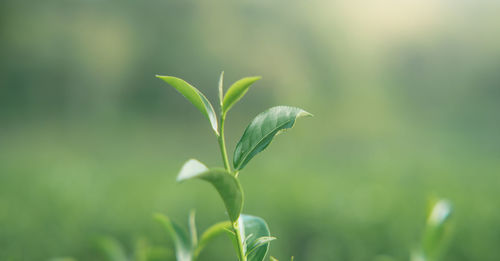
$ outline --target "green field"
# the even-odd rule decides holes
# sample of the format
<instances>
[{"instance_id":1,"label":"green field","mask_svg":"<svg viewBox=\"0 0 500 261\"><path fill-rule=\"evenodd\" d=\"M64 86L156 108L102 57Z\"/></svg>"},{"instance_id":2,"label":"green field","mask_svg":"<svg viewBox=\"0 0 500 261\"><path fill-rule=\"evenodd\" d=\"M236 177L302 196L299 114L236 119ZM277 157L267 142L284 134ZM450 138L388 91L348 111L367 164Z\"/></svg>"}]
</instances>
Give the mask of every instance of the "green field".
<instances>
[{"instance_id":1,"label":"green field","mask_svg":"<svg viewBox=\"0 0 500 261\"><path fill-rule=\"evenodd\" d=\"M422 232L428 200L433 196L448 197L455 206L453 237L445 260L469 260L480 256L482 260L495 260L500 257L494 248L498 241L495 223L500 214L496 207L499 163L494 156L483 152L476 157L470 152L480 149L448 140L424 150L430 145L422 141L405 142L396 137L380 137L381 141L362 141L333 135L329 141L310 134L316 130L304 123L283 137L278 137L271 148L264 152L267 157L257 157L241 176L246 192L247 203L243 212L256 213L266 218L278 240L272 244L271 255L285 259L293 254L299 260L372 260L379 255L389 255L406 261L410 250L418 241ZM193 139L191 133L167 125L144 121L135 121L115 125L103 124L90 128L87 124L38 123L4 130L1 141L1 194L0 209L2 260L42 260L57 256L73 256L81 260L101 260L95 242L102 235L115 237L131 249L137 238L147 238L151 244L172 246L160 228L152 219L152 214L158 212L168 214L179 222L184 222L190 209L197 208L199 228L206 228L211 223L226 219L222 203L208 185L201 183L175 184L175 176L183 161L193 154L211 165L219 165L218 156L210 152L217 146L212 135L199 135ZM203 260L235 260L227 238L221 238L219 244L202 255ZM189 126L193 129L209 127L201 124ZM322 121L320 114L308 121ZM180 126L184 123L168 121Z\"/></svg>"}]
</instances>

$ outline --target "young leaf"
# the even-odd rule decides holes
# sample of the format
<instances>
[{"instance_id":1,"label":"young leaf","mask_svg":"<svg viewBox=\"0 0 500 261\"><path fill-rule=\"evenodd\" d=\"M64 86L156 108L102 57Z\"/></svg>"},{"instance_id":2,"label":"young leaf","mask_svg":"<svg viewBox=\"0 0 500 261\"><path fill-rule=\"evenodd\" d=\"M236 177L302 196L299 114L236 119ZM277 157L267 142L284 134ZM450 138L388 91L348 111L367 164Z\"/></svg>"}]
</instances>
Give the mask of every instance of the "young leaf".
<instances>
[{"instance_id":1,"label":"young leaf","mask_svg":"<svg viewBox=\"0 0 500 261\"><path fill-rule=\"evenodd\" d=\"M97 242L99 248L109 261L127 261L129 260L127 256L126 252L122 244L115 239L110 237L102 237L104 238L100 238Z\"/></svg>"},{"instance_id":2,"label":"young leaf","mask_svg":"<svg viewBox=\"0 0 500 261\"><path fill-rule=\"evenodd\" d=\"M157 75L156 77L163 80L172 86L188 100L206 116L209 120L214 131L218 136L218 123L216 115L212 105L206 97L196 88L185 81L179 78L170 76L163 76Z\"/></svg>"},{"instance_id":3,"label":"young leaf","mask_svg":"<svg viewBox=\"0 0 500 261\"><path fill-rule=\"evenodd\" d=\"M285 106L276 106L278 107L273 107L261 113L255 117L245 130L235 149L233 159L233 164L235 169L240 170L257 154L265 149L279 132L292 127L297 119L304 116L313 116L300 108Z\"/></svg>"},{"instance_id":4,"label":"young leaf","mask_svg":"<svg viewBox=\"0 0 500 261\"><path fill-rule=\"evenodd\" d=\"M247 241L250 242L249 246L245 251L249 261L260 261L264 260L269 248L269 241L263 243L253 248L250 246L254 246L258 239L264 237L270 237L270 232L267 224L262 218L253 216L247 215L242 214L238 221L240 225L242 236L244 239L248 235L252 234Z\"/></svg>"},{"instance_id":5,"label":"young leaf","mask_svg":"<svg viewBox=\"0 0 500 261\"><path fill-rule=\"evenodd\" d=\"M196 248L196 247L198 243L198 239L196 226L195 217L195 209L191 210L188 221L189 230L192 247L193 249Z\"/></svg>"},{"instance_id":6,"label":"young leaf","mask_svg":"<svg viewBox=\"0 0 500 261\"><path fill-rule=\"evenodd\" d=\"M223 114L227 113L231 107L245 95L249 88L251 84L262 78L260 77L246 77L239 80L232 85L228 90L224 98L223 103L222 110Z\"/></svg>"},{"instance_id":7,"label":"young leaf","mask_svg":"<svg viewBox=\"0 0 500 261\"><path fill-rule=\"evenodd\" d=\"M230 173L223 169L209 169L199 161L192 159L186 162L179 173L177 180L179 182L195 178L204 180L212 184L218 192L224 203L230 219L233 222L237 220L241 212L243 204L243 195L241 186L238 180Z\"/></svg>"},{"instance_id":8,"label":"young leaf","mask_svg":"<svg viewBox=\"0 0 500 261\"><path fill-rule=\"evenodd\" d=\"M224 95L223 87L223 83L224 71L222 71L220 75L218 87L219 95L219 100L221 108L222 108Z\"/></svg>"},{"instance_id":9,"label":"young leaf","mask_svg":"<svg viewBox=\"0 0 500 261\"><path fill-rule=\"evenodd\" d=\"M248 256L250 254L256 249L261 246L274 240L276 240L276 237L268 236L264 236L259 238L258 238L253 242L249 244L247 244L247 251L246 255ZM249 240L248 242L250 242Z\"/></svg>"},{"instance_id":10,"label":"young leaf","mask_svg":"<svg viewBox=\"0 0 500 261\"><path fill-rule=\"evenodd\" d=\"M248 242L249 242L251 236L252 238L253 234L247 234L243 242L246 244Z\"/></svg>"},{"instance_id":11,"label":"young leaf","mask_svg":"<svg viewBox=\"0 0 500 261\"><path fill-rule=\"evenodd\" d=\"M226 222L221 222L213 225L206 230L202 235L195 251L195 257L197 257L207 244L219 235L225 232L229 229L231 229L231 223L228 221L224 221Z\"/></svg>"},{"instance_id":12,"label":"young leaf","mask_svg":"<svg viewBox=\"0 0 500 261\"><path fill-rule=\"evenodd\" d=\"M167 217L161 214L155 214L155 218L164 228L170 236L174 242L175 249L177 261L192 261L193 257L193 251L190 238L188 233L183 229L175 223L174 223Z\"/></svg>"},{"instance_id":13,"label":"young leaf","mask_svg":"<svg viewBox=\"0 0 500 261\"><path fill-rule=\"evenodd\" d=\"M449 222L452 211L452 207L449 201L443 199L436 202L431 211L428 217L424 234L422 244L422 253L425 258L429 260L437 260L442 252L444 245Z\"/></svg>"}]
</instances>

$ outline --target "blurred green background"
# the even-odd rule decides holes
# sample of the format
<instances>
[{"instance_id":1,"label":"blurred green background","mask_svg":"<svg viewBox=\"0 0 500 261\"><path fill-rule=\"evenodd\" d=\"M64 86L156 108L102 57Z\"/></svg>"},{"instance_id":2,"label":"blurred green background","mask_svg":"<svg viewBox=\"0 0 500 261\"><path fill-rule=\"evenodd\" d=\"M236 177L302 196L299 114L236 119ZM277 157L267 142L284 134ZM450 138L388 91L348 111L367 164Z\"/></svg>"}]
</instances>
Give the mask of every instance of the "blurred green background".
<instances>
[{"instance_id":1,"label":"blurred green background","mask_svg":"<svg viewBox=\"0 0 500 261\"><path fill-rule=\"evenodd\" d=\"M201 182L175 184L175 175L185 160L194 157L212 166L221 165L216 140L206 119L173 89L153 76L159 74L178 76L198 87L216 104L218 75L224 69L226 86L243 76L264 76L229 113L226 128L230 155L246 124L259 112L278 104L299 106L314 114L314 118L301 119L293 130L277 139L240 174L247 198L243 212L264 217L278 240L272 243L271 254L283 261L294 255L296 260L376 260L386 256L408 261L409 252L421 238L428 200L434 197L447 197L454 204L454 229L445 260L500 260L499 194L500 176L500 1L393 0L371 1L291 1L173 1L61 0L31 1L2 0L0 10L0 260L42 260L69 255L80 260L103 260L94 242L101 235L113 236L131 250L137 238L145 238L154 245L171 247L171 242L152 218L154 212L163 212L184 225L190 209L196 208L199 230L226 218L221 201L211 187ZM202 260L236 260L229 239L221 238L202 255Z\"/></svg>"}]
</instances>

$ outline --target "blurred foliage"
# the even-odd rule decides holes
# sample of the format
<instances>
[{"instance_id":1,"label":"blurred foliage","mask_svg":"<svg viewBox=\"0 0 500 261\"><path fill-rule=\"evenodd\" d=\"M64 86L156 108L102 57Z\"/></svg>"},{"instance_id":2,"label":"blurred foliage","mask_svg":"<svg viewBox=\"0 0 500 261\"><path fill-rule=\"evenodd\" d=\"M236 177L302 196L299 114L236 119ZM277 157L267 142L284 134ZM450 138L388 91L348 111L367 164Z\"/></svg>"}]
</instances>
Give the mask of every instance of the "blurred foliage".
<instances>
[{"instance_id":1,"label":"blurred foliage","mask_svg":"<svg viewBox=\"0 0 500 261\"><path fill-rule=\"evenodd\" d=\"M302 107L316 116L306 125L299 126L285 139L276 138L267 158L257 156L241 177L246 193L245 213L257 213L267 220L277 240L273 242L270 253L281 261L295 255L295 260L374 260L390 256L407 261L409 249L420 239L427 201L431 196L447 197L454 205L454 233L443 260L500 260L500 254L496 249L500 241L498 195L500 164L500 120L500 2L483 0L446 1L436 0L410 1L267 1L67 0L25 1L5 0L0 2L0 215L0 260L47 260L53 257L73 256L77 260L104 260L93 242L101 235L112 235L120 242L134 242L135 238L148 237L153 245L172 246L150 217L157 211L181 221L192 207L197 209L200 230L225 218L224 210L211 188L198 184L175 185L175 175L184 161L193 156L212 166L221 164L213 151L217 147L204 118L153 75L166 74L185 78L215 102L219 72L225 70L227 84L247 75L263 75L243 100L232 108L227 134L230 155L247 122L256 114L279 102ZM227 242L222 239L200 256L201 260L234 260Z\"/></svg>"}]
</instances>

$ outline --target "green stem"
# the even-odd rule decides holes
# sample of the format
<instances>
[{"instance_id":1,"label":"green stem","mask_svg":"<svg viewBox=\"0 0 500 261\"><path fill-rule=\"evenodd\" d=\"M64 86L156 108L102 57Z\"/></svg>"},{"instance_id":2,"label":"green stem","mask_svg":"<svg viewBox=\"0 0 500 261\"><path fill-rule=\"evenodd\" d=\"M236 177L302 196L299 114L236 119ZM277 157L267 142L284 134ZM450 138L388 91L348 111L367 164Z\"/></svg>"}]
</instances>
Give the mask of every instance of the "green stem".
<instances>
[{"instance_id":1,"label":"green stem","mask_svg":"<svg viewBox=\"0 0 500 261\"><path fill-rule=\"evenodd\" d=\"M223 161L224 167L228 172L232 173L228 158L227 152L225 144L224 128L225 118L225 114L222 114L220 122L219 133L218 140L222 157Z\"/></svg>"},{"instance_id":2,"label":"green stem","mask_svg":"<svg viewBox=\"0 0 500 261\"><path fill-rule=\"evenodd\" d=\"M241 235L241 231L239 229L239 225L237 220L236 222L232 223L233 229L235 231L235 235L237 243L238 249L238 257L240 261L247 261L247 259L244 252L244 247Z\"/></svg>"},{"instance_id":3,"label":"green stem","mask_svg":"<svg viewBox=\"0 0 500 261\"><path fill-rule=\"evenodd\" d=\"M229 162L226 148L225 143L224 128L225 118L225 114L221 112L221 118L219 128L219 132L218 141L220 148L222 158L225 169L230 173L232 173L232 171ZM241 235L241 232L239 228L238 221L234 222L232 222L232 227L235 233L236 241L237 243L238 257L240 261L247 261L247 259L244 252L244 246Z\"/></svg>"}]
</instances>

